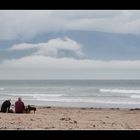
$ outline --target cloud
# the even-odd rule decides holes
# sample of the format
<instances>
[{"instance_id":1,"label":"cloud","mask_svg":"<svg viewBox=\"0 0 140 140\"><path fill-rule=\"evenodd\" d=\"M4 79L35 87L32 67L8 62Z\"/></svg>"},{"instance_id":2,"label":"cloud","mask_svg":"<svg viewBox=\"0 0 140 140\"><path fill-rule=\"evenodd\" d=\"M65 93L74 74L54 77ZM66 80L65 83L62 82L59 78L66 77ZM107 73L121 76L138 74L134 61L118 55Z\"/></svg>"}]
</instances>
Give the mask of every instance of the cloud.
<instances>
[{"instance_id":1,"label":"cloud","mask_svg":"<svg viewBox=\"0 0 140 140\"><path fill-rule=\"evenodd\" d=\"M1 10L0 13L0 29L1 33L0 36L0 40L19 39L27 40L32 38L40 34L52 32L62 31L69 30L93 30L109 32L118 33L134 33L132 34L140 33L139 25L140 23L140 12L138 9L137 11L133 10L53 10L55 11L49 10L23 10L25 11L19 10L21 11L15 10Z\"/></svg>"},{"instance_id":2,"label":"cloud","mask_svg":"<svg viewBox=\"0 0 140 140\"><path fill-rule=\"evenodd\" d=\"M31 55L33 56L29 56L23 57L19 59L6 60L1 63L0 69L1 67L0 75L1 73L1 78L6 79L10 78L13 79L85 79L124 79L140 79L140 72L139 74L140 68L140 61L117 61L113 60L111 61L95 60L83 59L63 58L57 58L45 56Z\"/></svg>"},{"instance_id":3,"label":"cloud","mask_svg":"<svg viewBox=\"0 0 140 140\"><path fill-rule=\"evenodd\" d=\"M27 43L17 44L8 49L10 51L19 51L32 49L36 49L36 51L32 54L35 55L45 56L56 57L75 57L80 58L84 56L84 55L82 51L82 45L73 40L69 38L65 37L64 39L58 38L49 40L47 43L30 44Z\"/></svg>"},{"instance_id":4,"label":"cloud","mask_svg":"<svg viewBox=\"0 0 140 140\"><path fill-rule=\"evenodd\" d=\"M69 38L65 37L64 39L60 38L52 39L45 43L31 44L27 43L17 44L8 49L10 50L8 51L16 52L14 51L21 52L26 50L28 51L34 49L35 49L35 51L28 55L13 59L8 59L1 62L0 69L1 69L0 74L3 78L20 79L75 79L114 79L123 79L121 78L128 79L140 79L140 60L131 61L121 60L109 60L111 61L99 60L89 59L85 57L84 56L83 58L84 54L82 50L82 45L75 41ZM80 59L75 59L78 58Z\"/></svg>"},{"instance_id":5,"label":"cloud","mask_svg":"<svg viewBox=\"0 0 140 140\"><path fill-rule=\"evenodd\" d=\"M140 60L131 61L127 61L111 60L112 61L97 60L83 59L79 60L71 58L55 58L46 56L42 56L32 55L33 56L28 56L18 59L9 60L5 60L3 63L3 65L12 67L33 68L49 68L72 69L76 69L80 70L84 69L91 70L99 70L97 69L104 70L133 70L135 69L140 70Z\"/></svg>"},{"instance_id":6,"label":"cloud","mask_svg":"<svg viewBox=\"0 0 140 140\"><path fill-rule=\"evenodd\" d=\"M17 79L49 79L47 78L54 79L77 79L75 78L100 79L104 78L107 79L118 79L125 78L140 79L140 60L130 61L124 61L114 60L110 61L98 60L94 60L85 58L85 55L82 50L82 44L79 43L69 38L65 37L64 39L60 38L52 39L46 42L35 44L28 43L16 44L10 48L8 54L11 50L14 55L19 55L12 60L10 56L8 60L2 60L0 67L0 71L1 79ZM14 10L0 10L0 29L1 33L0 36L0 40L12 40L16 39L21 41L19 42L26 42L36 36L42 34L46 33L63 31L68 30L87 30L92 31L92 30L108 32L119 33L131 33L133 34L140 33L140 11L128 10L87 10L62 10L64 11L58 10L54 11L50 10L26 10L22 11Z\"/></svg>"},{"instance_id":7,"label":"cloud","mask_svg":"<svg viewBox=\"0 0 140 140\"><path fill-rule=\"evenodd\" d=\"M23 44L16 44L7 50L11 51L10 50L12 51L17 50L19 51L20 50L26 50L35 48L39 48L37 47L41 45L35 44L21 43Z\"/></svg>"}]
</instances>

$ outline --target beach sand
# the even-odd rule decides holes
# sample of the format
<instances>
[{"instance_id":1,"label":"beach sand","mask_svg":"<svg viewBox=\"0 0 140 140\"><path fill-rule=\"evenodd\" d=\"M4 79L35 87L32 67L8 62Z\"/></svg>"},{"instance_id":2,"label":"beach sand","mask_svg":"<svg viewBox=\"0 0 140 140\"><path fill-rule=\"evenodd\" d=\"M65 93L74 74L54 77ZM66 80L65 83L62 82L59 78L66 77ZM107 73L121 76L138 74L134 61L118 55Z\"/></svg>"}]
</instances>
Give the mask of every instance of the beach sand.
<instances>
[{"instance_id":1,"label":"beach sand","mask_svg":"<svg viewBox=\"0 0 140 140\"><path fill-rule=\"evenodd\" d=\"M106 109L86 108L70 108L50 107L37 107L37 110L34 115L34 111L29 114L25 114L5 113L1 113L0 111L0 129L3 130L117 130L123 130L140 129L140 110L136 109Z\"/></svg>"}]
</instances>

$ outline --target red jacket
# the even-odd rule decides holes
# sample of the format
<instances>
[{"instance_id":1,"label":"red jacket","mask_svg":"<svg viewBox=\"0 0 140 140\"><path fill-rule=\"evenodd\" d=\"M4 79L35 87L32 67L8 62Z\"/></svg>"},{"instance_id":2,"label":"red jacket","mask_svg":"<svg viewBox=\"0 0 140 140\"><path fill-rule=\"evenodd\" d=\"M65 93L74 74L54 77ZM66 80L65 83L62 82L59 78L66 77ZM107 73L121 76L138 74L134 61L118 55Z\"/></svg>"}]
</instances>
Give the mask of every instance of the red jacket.
<instances>
[{"instance_id":1,"label":"red jacket","mask_svg":"<svg viewBox=\"0 0 140 140\"><path fill-rule=\"evenodd\" d=\"M21 101L16 101L15 104L15 112L18 113L22 113L24 111L25 107L23 102Z\"/></svg>"}]
</instances>

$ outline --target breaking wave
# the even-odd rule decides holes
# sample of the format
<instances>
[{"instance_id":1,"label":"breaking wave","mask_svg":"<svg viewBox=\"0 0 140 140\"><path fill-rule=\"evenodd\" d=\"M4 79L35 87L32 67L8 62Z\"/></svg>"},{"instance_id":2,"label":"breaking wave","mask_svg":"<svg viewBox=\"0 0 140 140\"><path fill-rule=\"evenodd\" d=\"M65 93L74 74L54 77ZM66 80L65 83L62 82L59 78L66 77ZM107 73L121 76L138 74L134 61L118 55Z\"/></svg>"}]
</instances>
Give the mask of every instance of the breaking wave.
<instances>
[{"instance_id":1,"label":"breaking wave","mask_svg":"<svg viewBox=\"0 0 140 140\"><path fill-rule=\"evenodd\" d=\"M8 95L15 96L24 96L37 98L38 97L60 97L64 95L62 94L10 94Z\"/></svg>"},{"instance_id":2,"label":"breaking wave","mask_svg":"<svg viewBox=\"0 0 140 140\"><path fill-rule=\"evenodd\" d=\"M0 90L4 90L4 88L0 88Z\"/></svg>"},{"instance_id":3,"label":"breaking wave","mask_svg":"<svg viewBox=\"0 0 140 140\"><path fill-rule=\"evenodd\" d=\"M103 93L107 92L108 94L108 92L111 93L140 93L140 90L133 90L119 89L100 89L100 92L104 92Z\"/></svg>"},{"instance_id":4,"label":"breaking wave","mask_svg":"<svg viewBox=\"0 0 140 140\"><path fill-rule=\"evenodd\" d=\"M140 98L140 95L132 95L129 97L134 98Z\"/></svg>"}]
</instances>

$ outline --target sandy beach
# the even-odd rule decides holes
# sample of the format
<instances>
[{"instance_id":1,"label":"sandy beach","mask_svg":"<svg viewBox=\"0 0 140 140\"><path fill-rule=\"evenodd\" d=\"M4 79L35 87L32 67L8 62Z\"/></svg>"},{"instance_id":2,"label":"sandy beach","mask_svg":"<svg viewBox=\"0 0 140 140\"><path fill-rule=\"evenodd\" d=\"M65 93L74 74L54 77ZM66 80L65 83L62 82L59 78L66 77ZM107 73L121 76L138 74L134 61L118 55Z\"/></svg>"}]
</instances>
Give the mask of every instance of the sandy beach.
<instances>
[{"instance_id":1,"label":"sandy beach","mask_svg":"<svg viewBox=\"0 0 140 140\"><path fill-rule=\"evenodd\" d=\"M3 130L127 130L131 129L135 130L136 129L140 129L140 110L136 109L104 109L84 108L68 108L48 107L37 107L37 111L36 112L32 112L29 114L25 114L5 113L0 113L0 129Z\"/></svg>"}]
</instances>

